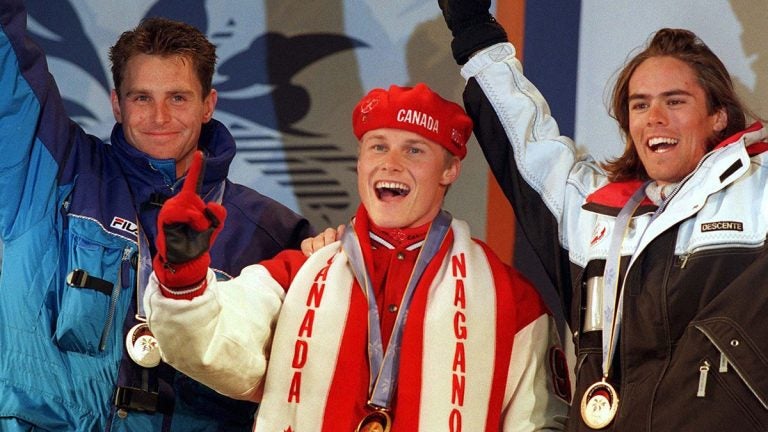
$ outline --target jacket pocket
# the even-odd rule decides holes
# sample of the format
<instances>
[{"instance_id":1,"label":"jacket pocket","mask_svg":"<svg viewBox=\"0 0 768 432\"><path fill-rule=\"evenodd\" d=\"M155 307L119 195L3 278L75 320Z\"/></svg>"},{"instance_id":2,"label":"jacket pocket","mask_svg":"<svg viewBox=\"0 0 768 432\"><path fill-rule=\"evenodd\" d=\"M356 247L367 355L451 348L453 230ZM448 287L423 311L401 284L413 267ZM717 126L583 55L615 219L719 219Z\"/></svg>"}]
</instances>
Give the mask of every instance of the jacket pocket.
<instances>
[{"instance_id":1,"label":"jacket pocket","mask_svg":"<svg viewBox=\"0 0 768 432\"><path fill-rule=\"evenodd\" d=\"M71 225L68 239L70 243L69 251L67 280L62 292L54 336L56 343L62 350L92 355L96 355L105 350L115 322L115 314L118 302L123 286L123 272L129 268L129 260L134 248L123 240L109 237L103 233L83 232ZM86 232L91 228L81 226Z\"/></svg>"},{"instance_id":2,"label":"jacket pocket","mask_svg":"<svg viewBox=\"0 0 768 432\"><path fill-rule=\"evenodd\" d=\"M731 320L724 318L715 318L697 322L695 326L712 344L719 354L719 358L710 359L711 367L709 372L717 381L719 385L723 386L740 406L757 408L756 416L754 420L765 427L768 416L768 376L765 372L768 368L768 362L765 355L749 336L744 329ZM707 397L702 388L700 382L699 397Z\"/></svg>"}]
</instances>

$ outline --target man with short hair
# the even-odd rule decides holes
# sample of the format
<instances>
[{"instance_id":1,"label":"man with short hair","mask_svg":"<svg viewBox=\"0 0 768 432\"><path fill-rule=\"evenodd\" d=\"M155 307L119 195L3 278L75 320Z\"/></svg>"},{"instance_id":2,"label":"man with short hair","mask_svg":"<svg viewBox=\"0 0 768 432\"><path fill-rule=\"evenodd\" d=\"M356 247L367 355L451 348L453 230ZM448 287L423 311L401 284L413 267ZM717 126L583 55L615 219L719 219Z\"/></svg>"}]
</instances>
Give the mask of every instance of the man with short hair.
<instances>
[{"instance_id":1,"label":"man with short hair","mask_svg":"<svg viewBox=\"0 0 768 432\"><path fill-rule=\"evenodd\" d=\"M353 110L353 128L358 141L358 190L362 204L339 240L305 257L300 251L285 251L273 259L248 267L232 281L218 282L207 267L206 247L215 240L227 213L214 203L204 204L188 182L181 194L165 203L159 218L158 254L144 301L150 325L168 362L226 395L261 402L255 429L259 431L304 431L561 430L570 391L567 368L551 315L532 285L496 257L485 244L470 237L468 226L441 209L447 189L458 179L473 125L460 106L442 98L422 83L413 86L371 90Z\"/></svg>"},{"instance_id":2,"label":"man with short hair","mask_svg":"<svg viewBox=\"0 0 768 432\"><path fill-rule=\"evenodd\" d=\"M227 399L160 362L140 300L151 270L158 211L164 200L178 192L193 154L199 150L206 154L206 171L199 185L205 200L222 204L229 211L230 219L211 255L216 275L223 280L239 273L244 264L272 257L286 247L296 247L310 232L308 222L280 204L226 178L235 153L235 141L225 126L212 118L218 95L211 85L216 56L213 44L197 29L178 22L152 18L122 35L110 52L115 88L110 96L116 122L109 145L88 134L68 118L42 51L26 36L26 13L20 0L0 1L0 147L3 151L0 174L0 231L4 248L0 312L0 430L83 431L172 431L249 430L256 406Z\"/></svg>"}]
</instances>

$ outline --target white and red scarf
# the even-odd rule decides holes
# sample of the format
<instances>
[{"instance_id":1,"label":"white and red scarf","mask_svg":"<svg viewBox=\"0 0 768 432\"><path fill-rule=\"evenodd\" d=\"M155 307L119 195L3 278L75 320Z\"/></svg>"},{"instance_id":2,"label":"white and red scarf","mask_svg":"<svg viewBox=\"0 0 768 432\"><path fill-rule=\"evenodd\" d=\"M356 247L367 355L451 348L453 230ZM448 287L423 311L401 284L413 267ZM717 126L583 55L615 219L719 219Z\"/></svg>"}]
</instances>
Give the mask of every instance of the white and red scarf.
<instances>
[{"instance_id":1,"label":"white and red scarf","mask_svg":"<svg viewBox=\"0 0 768 432\"><path fill-rule=\"evenodd\" d=\"M515 278L497 258L488 256L484 247L470 238L466 222L454 220L448 235L416 288L404 330L399 374L391 413L394 431L424 431L435 430L468 431L499 430L504 411L516 389L509 382L512 347L517 332L547 313L537 295L516 295ZM337 242L313 254L297 274L287 293L274 336L266 379L265 391L255 426L255 431L284 432L352 431L370 410L366 406L369 388L367 306L365 294L354 278L345 253ZM367 224L355 224L366 261L371 258ZM519 304L522 298L530 304Z\"/></svg>"}]
</instances>

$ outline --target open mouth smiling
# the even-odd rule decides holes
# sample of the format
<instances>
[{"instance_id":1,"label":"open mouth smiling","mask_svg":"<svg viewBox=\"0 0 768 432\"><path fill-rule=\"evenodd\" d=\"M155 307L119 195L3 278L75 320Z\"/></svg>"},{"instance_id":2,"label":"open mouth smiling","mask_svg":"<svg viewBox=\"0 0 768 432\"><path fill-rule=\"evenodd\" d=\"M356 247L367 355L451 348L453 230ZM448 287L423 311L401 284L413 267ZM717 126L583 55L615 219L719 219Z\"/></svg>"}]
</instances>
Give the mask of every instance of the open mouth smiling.
<instances>
[{"instance_id":1,"label":"open mouth smiling","mask_svg":"<svg viewBox=\"0 0 768 432\"><path fill-rule=\"evenodd\" d=\"M648 147L654 152L661 153L669 150L677 144L678 140L673 138L667 137L655 137L648 140Z\"/></svg>"},{"instance_id":2,"label":"open mouth smiling","mask_svg":"<svg viewBox=\"0 0 768 432\"><path fill-rule=\"evenodd\" d=\"M375 189L377 198L384 200L407 196L410 192L410 187L403 183L388 181L380 181L375 184Z\"/></svg>"}]
</instances>

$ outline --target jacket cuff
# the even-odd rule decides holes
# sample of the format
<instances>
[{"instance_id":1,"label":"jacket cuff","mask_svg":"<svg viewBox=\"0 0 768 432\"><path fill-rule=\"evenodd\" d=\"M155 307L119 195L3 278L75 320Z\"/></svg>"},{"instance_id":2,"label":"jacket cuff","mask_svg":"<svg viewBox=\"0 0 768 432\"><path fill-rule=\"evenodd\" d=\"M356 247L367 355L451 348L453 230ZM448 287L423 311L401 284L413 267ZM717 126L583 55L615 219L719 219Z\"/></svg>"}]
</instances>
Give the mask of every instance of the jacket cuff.
<instances>
[{"instance_id":1,"label":"jacket cuff","mask_svg":"<svg viewBox=\"0 0 768 432\"><path fill-rule=\"evenodd\" d=\"M455 35L451 44L453 56L457 63L461 65L465 64L472 55L476 52L497 43L508 41L507 35L503 27L491 16L489 20L484 22L478 23L461 30L458 34Z\"/></svg>"},{"instance_id":2,"label":"jacket cuff","mask_svg":"<svg viewBox=\"0 0 768 432\"><path fill-rule=\"evenodd\" d=\"M164 297L179 300L191 300L203 294L208 286L207 278L204 279L192 285L185 287L177 287L171 288L164 285L162 283L158 283L160 290Z\"/></svg>"}]
</instances>

